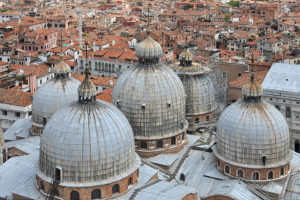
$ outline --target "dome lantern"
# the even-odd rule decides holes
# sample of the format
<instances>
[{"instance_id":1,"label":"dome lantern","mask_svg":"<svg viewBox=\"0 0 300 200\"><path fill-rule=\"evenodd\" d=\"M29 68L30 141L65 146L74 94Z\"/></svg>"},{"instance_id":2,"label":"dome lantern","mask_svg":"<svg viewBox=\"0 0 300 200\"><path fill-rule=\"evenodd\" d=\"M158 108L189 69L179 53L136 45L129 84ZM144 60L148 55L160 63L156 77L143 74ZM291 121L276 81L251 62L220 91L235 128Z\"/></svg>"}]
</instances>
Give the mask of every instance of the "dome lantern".
<instances>
[{"instance_id":1,"label":"dome lantern","mask_svg":"<svg viewBox=\"0 0 300 200\"><path fill-rule=\"evenodd\" d=\"M191 52L190 53L188 49L185 49L181 54L180 52L179 58L180 62L180 66L186 67L188 66L192 66L193 56Z\"/></svg>"},{"instance_id":2,"label":"dome lantern","mask_svg":"<svg viewBox=\"0 0 300 200\"><path fill-rule=\"evenodd\" d=\"M79 86L78 90L79 102L84 103L92 102L93 104L96 100L96 89L94 85L90 80L89 75L91 74L89 69L87 67L85 70L85 78L81 85Z\"/></svg>"}]
</instances>

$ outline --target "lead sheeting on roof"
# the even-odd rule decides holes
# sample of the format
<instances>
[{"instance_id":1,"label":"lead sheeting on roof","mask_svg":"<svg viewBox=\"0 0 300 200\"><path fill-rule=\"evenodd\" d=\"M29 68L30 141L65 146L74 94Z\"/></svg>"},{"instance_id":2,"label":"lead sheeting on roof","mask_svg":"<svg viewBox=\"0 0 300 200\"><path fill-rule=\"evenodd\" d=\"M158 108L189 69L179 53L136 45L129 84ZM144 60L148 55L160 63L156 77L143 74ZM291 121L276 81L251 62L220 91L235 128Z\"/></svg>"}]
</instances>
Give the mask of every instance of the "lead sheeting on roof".
<instances>
[{"instance_id":1,"label":"lead sheeting on roof","mask_svg":"<svg viewBox=\"0 0 300 200\"><path fill-rule=\"evenodd\" d=\"M286 92L296 93L300 93L300 78L299 80L300 74L300 65L296 65L279 63L274 63L271 68L267 74L262 84L263 89L265 94L266 93L271 90Z\"/></svg>"}]
</instances>

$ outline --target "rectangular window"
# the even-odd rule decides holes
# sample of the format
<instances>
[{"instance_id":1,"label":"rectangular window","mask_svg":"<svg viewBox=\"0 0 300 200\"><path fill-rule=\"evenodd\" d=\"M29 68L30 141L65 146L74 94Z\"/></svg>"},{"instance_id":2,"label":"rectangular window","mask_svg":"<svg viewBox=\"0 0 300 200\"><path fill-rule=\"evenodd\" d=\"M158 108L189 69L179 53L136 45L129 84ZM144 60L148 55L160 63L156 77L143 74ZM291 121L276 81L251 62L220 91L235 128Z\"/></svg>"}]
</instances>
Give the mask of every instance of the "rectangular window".
<instances>
[{"instance_id":1,"label":"rectangular window","mask_svg":"<svg viewBox=\"0 0 300 200\"><path fill-rule=\"evenodd\" d=\"M2 112L3 115L7 115L7 111L5 110L3 111Z\"/></svg>"},{"instance_id":2,"label":"rectangular window","mask_svg":"<svg viewBox=\"0 0 300 200\"><path fill-rule=\"evenodd\" d=\"M16 112L15 115L16 117L20 117L20 112Z\"/></svg>"}]
</instances>

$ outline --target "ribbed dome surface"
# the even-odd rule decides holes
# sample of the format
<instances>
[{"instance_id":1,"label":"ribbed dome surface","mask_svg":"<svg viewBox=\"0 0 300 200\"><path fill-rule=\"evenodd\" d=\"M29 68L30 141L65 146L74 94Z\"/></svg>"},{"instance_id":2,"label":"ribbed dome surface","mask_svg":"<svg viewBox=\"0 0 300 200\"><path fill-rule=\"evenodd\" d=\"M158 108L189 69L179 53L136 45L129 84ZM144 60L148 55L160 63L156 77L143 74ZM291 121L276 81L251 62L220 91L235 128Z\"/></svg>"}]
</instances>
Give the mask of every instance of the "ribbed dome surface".
<instances>
[{"instance_id":1,"label":"ribbed dome surface","mask_svg":"<svg viewBox=\"0 0 300 200\"><path fill-rule=\"evenodd\" d=\"M187 96L186 99L186 114L201 114L210 112L216 109L216 105L214 93L214 87L212 79L206 74L199 74L201 75L193 76L188 76L184 79L183 80L182 79L185 90Z\"/></svg>"},{"instance_id":2,"label":"ribbed dome surface","mask_svg":"<svg viewBox=\"0 0 300 200\"><path fill-rule=\"evenodd\" d=\"M119 77L112 94L112 103L117 106L125 115L129 121L133 129L136 139L154 139L168 137L183 130L183 126L186 122L185 117L185 104L184 89L180 80L174 71L166 65L161 64L145 66L138 65L128 69Z\"/></svg>"},{"instance_id":3,"label":"ribbed dome surface","mask_svg":"<svg viewBox=\"0 0 300 200\"><path fill-rule=\"evenodd\" d=\"M65 77L67 78L54 78L48 82L38 89L33 98L32 109L32 119L34 123L43 124L43 119L45 116L47 120L60 108L65 105L77 100L78 96L77 90L81 82L73 78Z\"/></svg>"},{"instance_id":4,"label":"ribbed dome surface","mask_svg":"<svg viewBox=\"0 0 300 200\"><path fill-rule=\"evenodd\" d=\"M261 84L257 84L256 82L251 82L243 86L242 91L243 95L244 95L248 97L257 97L262 96L263 91L262 88Z\"/></svg>"},{"instance_id":5,"label":"ribbed dome surface","mask_svg":"<svg viewBox=\"0 0 300 200\"><path fill-rule=\"evenodd\" d=\"M135 51L137 57L140 58L144 58L148 59L155 58L160 58L163 54L162 48L160 44L154 40L151 36L147 36L147 38L141 42L137 44Z\"/></svg>"},{"instance_id":6,"label":"ribbed dome surface","mask_svg":"<svg viewBox=\"0 0 300 200\"><path fill-rule=\"evenodd\" d=\"M54 114L46 125L41 139L40 152L40 173L47 177L53 177L56 167L61 167L62 171L62 185L70 183L78 184L82 187L86 184L95 185L99 185L117 181L133 172L137 169L139 162L136 155L135 150L133 134L131 127L124 115L116 108L112 105L102 101L97 101L93 103L82 103L76 102L64 107Z\"/></svg>"},{"instance_id":7,"label":"ribbed dome surface","mask_svg":"<svg viewBox=\"0 0 300 200\"><path fill-rule=\"evenodd\" d=\"M262 157L266 155L266 160L267 166L275 165L279 165L286 161L289 157L289 131L287 123L285 119L279 111L274 106L264 101L248 100L239 100L227 108L221 115L218 122L217 131L217 153L228 161L231 161L242 164L246 164L246 166L255 165L262 165Z\"/></svg>"}]
</instances>

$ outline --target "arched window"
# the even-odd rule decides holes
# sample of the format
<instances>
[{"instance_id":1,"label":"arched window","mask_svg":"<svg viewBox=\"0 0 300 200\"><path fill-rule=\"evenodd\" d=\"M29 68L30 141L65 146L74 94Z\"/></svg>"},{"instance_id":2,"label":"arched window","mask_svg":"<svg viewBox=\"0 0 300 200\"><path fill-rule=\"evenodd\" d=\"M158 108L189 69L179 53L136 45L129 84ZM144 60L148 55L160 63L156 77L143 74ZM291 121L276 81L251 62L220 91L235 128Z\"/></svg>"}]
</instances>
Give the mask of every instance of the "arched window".
<instances>
[{"instance_id":1,"label":"arched window","mask_svg":"<svg viewBox=\"0 0 300 200\"><path fill-rule=\"evenodd\" d=\"M112 188L112 194L117 193L121 192L120 191L119 185L117 184L115 184Z\"/></svg>"},{"instance_id":2,"label":"arched window","mask_svg":"<svg viewBox=\"0 0 300 200\"><path fill-rule=\"evenodd\" d=\"M176 139L177 138L173 137L171 139L171 145L175 145L176 143Z\"/></svg>"},{"instance_id":3,"label":"arched window","mask_svg":"<svg viewBox=\"0 0 300 200\"><path fill-rule=\"evenodd\" d=\"M162 148L163 147L163 143L160 139L157 143L157 148Z\"/></svg>"},{"instance_id":4,"label":"arched window","mask_svg":"<svg viewBox=\"0 0 300 200\"><path fill-rule=\"evenodd\" d=\"M262 156L262 162L265 166L266 162L266 156Z\"/></svg>"},{"instance_id":5,"label":"arched window","mask_svg":"<svg viewBox=\"0 0 300 200\"><path fill-rule=\"evenodd\" d=\"M240 168L237 172L237 176L240 178L244 178L244 174L243 170L240 170Z\"/></svg>"},{"instance_id":6,"label":"arched window","mask_svg":"<svg viewBox=\"0 0 300 200\"><path fill-rule=\"evenodd\" d=\"M43 125L45 126L47 121L45 116L44 118L43 116Z\"/></svg>"},{"instance_id":7,"label":"arched window","mask_svg":"<svg viewBox=\"0 0 300 200\"><path fill-rule=\"evenodd\" d=\"M300 147L299 140L296 140L295 143L295 152L300 153Z\"/></svg>"},{"instance_id":8,"label":"arched window","mask_svg":"<svg viewBox=\"0 0 300 200\"><path fill-rule=\"evenodd\" d=\"M147 149L147 143L145 141L141 141L141 148L143 149Z\"/></svg>"},{"instance_id":9,"label":"arched window","mask_svg":"<svg viewBox=\"0 0 300 200\"><path fill-rule=\"evenodd\" d=\"M279 110L280 112L280 106L279 105L275 105L275 108Z\"/></svg>"},{"instance_id":10,"label":"arched window","mask_svg":"<svg viewBox=\"0 0 300 200\"><path fill-rule=\"evenodd\" d=\"M254 172L253 175L253 180L259 180L259 173L258 172Z\"/></svg>"},{"instance_id":11,"label":"arched window","mask_svg":"<svg viewBox=\"0 0 300 200\"><path fill-rule=\"evenodd\" d=\"M286 116L287 118L291 118L291 108L290 107L286 107Z\"/></svg>"},{"instance_id":12,"label":"arched window","mask_svg":"<svg viewBox=\"0 0 300 200\"><path fill-rule=\"evenodd\" d=\"M195 123L199 123L200 122L199 118L195 118Z\"/></svg>"},{"instance_id":13,"label":"arched window","mask_svg":"<svg viewBox=\"0 0 300 200\"><path fill-rule=\"evenodd\" d=\"M209 121L209 116L206 116L206 121Z\"/></svg>"},{"instance_id":14,"label":"arched window","mask_svg":"<svg viewBox=\"0 0 300 200\"><path fill-rule=\"evenodd\" d=\"M76 191L72 191L71 194L71 200L80 200L80 196L78 192Z\"/></svg>"},{"instance_id":15,"label":"arched window","mask_svg":"<svg viewBox=\"0 0 300 200\"><path fill-rule=\"evenodd\" d=\"M180 175L180 179L181 181L185 181L185 176L182 172Z\"/></svg>"},{"instance_id":16,"label":"arched window","mask_svg":"<svg viewBox=\"0 0 300 200\"><path fill-rule=\"evenodd\" d=\"M284 175L284 170L283 166L280 170L280 174L281 176Z\"/></svg>"},{"instance_id":17,"label":"arched window","mask_svg":"<svg viewBox=\"0 0 300 200\"><path fill-rule=\"evenodd\" d=\"M57 168L55 170L55 180L60 182L61 180L61 169Z\"/></svg>"},{"instance_id":18,"label":"arched window","mask_svg":"<svg viewBox=\"0 0 300 200\"><path fill-rule=\"evenodd\" d=\"M57 188L52 188L52 194L55 196L59 196L59 192L58 192Z\"/></svg>"},{"instance_id":19,"label":"arched window","mask_svg":"<svg viewBox=\"0 0 300 200\"><path fill-rule=\"evenodd\" d=\"M268 174L268 179L273 179L273 171L269 171Z\"/></svg>"},{"instance_id":20,"label":"arched window","mask_svg":"<svg viewBox=\"0 0 300 200\"><path fill-rule=\"evenodd\" d=\"M132 185L133 183L132 177L131 176L128 180L128 185Z\"/></svg>"},{"instance_id":21,"label":"arched window","mask_svg":"<svg viewBox=\"0 0 300 200\"><path fill-rule=\"evenodd\" d=\"M220 167L220 160L217 160L217 166Z\"/></svg>"},{"instance_id":22,"label":"arched window","mask_svg":"<svg viewBox=\"0 0 300 200\"><path fill-rule=\"evenodd\" d=\"M225 166L225 173L229 174L230 172L230 167L229 166Z\"/></svg>"},{"instance_id":23,"label":"arched window","mask_svg":"<svg viewBox=\"0 0 300 200\"><path fill-rule=\"evenodd\" d=\"M43 181L40 181L40 189L43 190L45 189Z\"/></svg>"},{"instance_id":24,"label":"arched window","mask_svg":"<svg viewBox=\"0 0 300 200\"><path fill-rule=\"evenodd\" d=\"M91 198L94 199L100 199L101 197L101 191L98 189L96 189L92 191L92 193Z\"/></svg>"}]
</instances>

